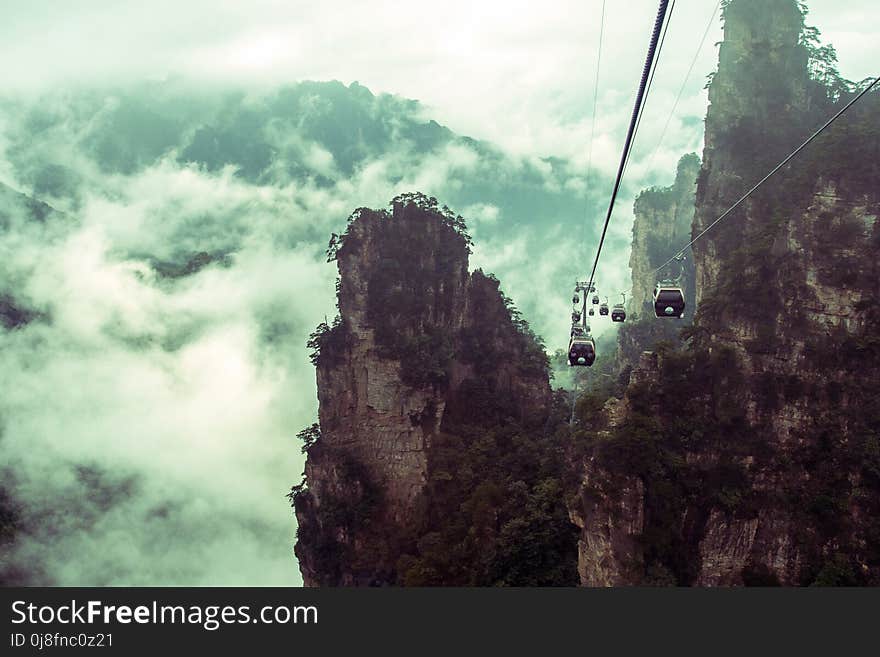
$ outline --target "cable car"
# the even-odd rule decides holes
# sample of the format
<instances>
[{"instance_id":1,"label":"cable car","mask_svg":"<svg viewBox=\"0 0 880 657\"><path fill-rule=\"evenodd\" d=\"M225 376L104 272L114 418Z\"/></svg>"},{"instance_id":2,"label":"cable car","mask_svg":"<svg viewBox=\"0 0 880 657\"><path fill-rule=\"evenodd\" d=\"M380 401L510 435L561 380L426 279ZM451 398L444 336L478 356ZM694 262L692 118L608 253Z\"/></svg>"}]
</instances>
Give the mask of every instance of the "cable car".
<instances>
[{"instance_id":1,"label":"cable car","mask_svg":"<svg viewBox=\"0 0 880 657\"><path fill-rule=\"evenodd\" d=\"M572 312L572 323L575 324L575 323L579 323L581 319L581 313L576 310Z\"/></svg>"},{"instance_id":2,"label":"cable car","mask_svg":"<svg viewBox=\"0 0 880 657\"><path fill-rule=\"evenodd\" d=\"M624 322L626 318L626 312L623 304L615 304L611 312L611 318L613 322Z\"/></svg>"},{"instance_id":3,"label":"cable car","mask_svg":"<svg viewBox=\"0 0 880 657\"><path fill-rule=\"evenodd\" d=\"M653 294L653 300L656 318L682 318L685 308L685 302L682 288L674 284L662 283L658 282Z\"/></svg>"},{"instance_id":4,"label":"cable car","mask_svg":"<svg viewBox=\"0 0 880 657\"><path fill-rule=\"evenodd\" d=\"M598 295L594 295L592 298L592 302L594 305L598 305L600 302L599 296Z\"/></svg>"},{"instance_id":5,"label":"cable car","mask_svg":"<svg viewBox=\"0 0 880 657\"><path fill-rule=\"evenodd\" d=\"M607 303L602 303L599 308L599 312L600 316L608 316L609 314L609 307Z\"/></svg>"},{"instance_id":6,"label":"cable car","mask_svg":"<svg viewBox=\"0 0 880 657\"><path fill-rule=\"evenodd\" d=\"M595 316L595 310L591 307L588 312L589 316Z\"/></svg>"},{"instance_id":7,"label":"cable car","mask_svg":"<svg viewBox=\"0 0 880 657\"><path fill-rule=\"evenodd\" d=\"M588 334L576 335L573 333L571 337L568 352L568 357L570 366L592 366L595 361L596 353L594 340Z\"/></svg>"},{"instance_id":8,"label":"cable car","mask_svg":"<svg viewBox=\"0 0 880 657\"><path fill-rule=\"evenodd\" d=\"M572 298L572 304L576 306L580 304L580 299L579 294L575 293Z\"/></svg>"}]
</instances>

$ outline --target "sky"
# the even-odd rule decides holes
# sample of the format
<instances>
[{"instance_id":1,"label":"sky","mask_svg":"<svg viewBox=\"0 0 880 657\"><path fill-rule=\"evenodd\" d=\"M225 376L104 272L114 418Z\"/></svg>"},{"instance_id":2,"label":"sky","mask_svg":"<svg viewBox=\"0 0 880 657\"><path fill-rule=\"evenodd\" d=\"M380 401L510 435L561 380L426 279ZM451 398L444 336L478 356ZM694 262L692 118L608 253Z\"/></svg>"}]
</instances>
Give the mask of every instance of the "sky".
<instances>
[{"instance_id":1,"label":"sky","mask_svg":"<svg viewBox=\"0 0 880 657\"><path fill-rule=\"evenodd\" d=\"M415 189L461 199L476 242L472 265L492 270L551 347L564 339L568 292L545 288L591 254L552 211L510 232L502 227L514 217L500 202L468 197L468 181L536 179L550 200L572 194L572 203L595 231L618 159L657 6L655 1L608 2L590 185L585 193L601 2L350 2L105 0L37 1L4 6L0 34L0 61L6 62L0 108L0 182L20 191L33 191L26 175L32 159L62 163L76 174L76 195L46 199L72 219L34 225L12 201L0 208L12 217L0 240L0 285L52 319L1 335L0 444L32 525L16 546L15 562L38 564L39 581L67 584L299 584L292 550L295 524L283 494L298 481L304 460L292 436L316 417L315 383L304 344L311 327L333 311L333 269L322 260L326 238L358 205L381 206L399 191ZM245 181L229 167L210 171L180 165L172 153L131 172L106 171L84 152L102 118L113 113L114 89L169 79L193 91L190 114L199 115L199 96L244 89L255 106L277 87L302 80L335 80L418 101L419 115L498 148L504 156L492 159L466 144L446 144L426 160L403 147L376 154L348 177L330 152L297 133L286 134L284 148L310 172L330 178L330 186L297 182L282 174ZM680 155L702 149L702 122L706 108L705 78L714 68L722 28L716 18L661 145L659 139L716 2L678 0L602 265L599 278L625 288L633 201L640 188L671 184ZM871 0L812 0L809 18L837 48L842 75L857 80L875 74L877 8ZM150 259L173 259L179 250L235 251L234 261L173 282L158 278ZM17 107L40 108L60 119L43 133L32 128ZM79 94L92 90L99 99L97 112ZM555 171L542 157L566 161Z\"/></svg>"},{"instance_id":2,"label":"sky","mask_svg":"<svg viewBox=\"0 0 880 657\"><path fill-rule=\"evenodd\" d=\"M37 0L6 7L0 31L0 58L15 63L4 72L4 88L34 91L58 84L102 84L179 74L206 83L274 84L304 79L358 81L376 92L389 92L420 100L440 122L459 133L494 142L516 151L570 157L586 151L601 1L487 1L409 2L403 10L398 2L303 2L282 0L224 1L191 0L185 3L159 0L146 4L132 0L87 0L75 2ZM600 133L599 162L611 161L619 148L617 130L627 118L657 6L654 0L606 2L607 36L600 82ZM826 40L838 44L842 73L854 80L869 76L877 53L875 33L876 5L870 0L811 0L808 22L820 26ZM712 0L678 0L646 121L668 112L716 2ZM720 24L717 20L686 91L682 114L699 109L700 90L716 59L713 44L720 40Z\"/></svg>"}]
</instances>

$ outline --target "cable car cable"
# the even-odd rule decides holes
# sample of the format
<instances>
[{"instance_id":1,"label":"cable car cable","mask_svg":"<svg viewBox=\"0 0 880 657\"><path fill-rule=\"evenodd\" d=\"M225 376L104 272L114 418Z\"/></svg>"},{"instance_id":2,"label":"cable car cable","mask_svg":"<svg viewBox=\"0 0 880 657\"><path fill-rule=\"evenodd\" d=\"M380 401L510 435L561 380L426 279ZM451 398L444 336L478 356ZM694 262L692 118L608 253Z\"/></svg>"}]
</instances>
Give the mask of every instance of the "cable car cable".
<instances>
[{"instance_id":1,"label":"cable car cable","mask_svg":"<svg viewBox=\"0 0 880 657\"><path fill-rule=\"evenodd\" d=\"M663 48L671 21L675 6L675 0L670 0L666 19L663 30L652 66L650 75L645 92L645 100L640 107L637 121L632 140L633 145L638 134L647 102L647 99L650 93L659 62L659 58L662 53ZM630 148L626 156L626 162L623 168L623 177L625 177L632 154L634 148Z\"/></svg>"},{"instance_id":2,"label":"cable car cable","mask_svg":"<svg viewBox=\"0 0 880 657\"><path fill-rule=\"evenodd\" d=\"M659 44L653 67L647 87L645 96L648 97L652 88L654 78L658 67L659 59L663 49L675 6L675 0L671 0L669 6L667 18ZM633 138L634 143L638 134L647 102L644 102L640 110ZM633 149L632 148L627 156L627 160L624 169L624 178L626 174Z\"/></svg>"},{"instance_id":3,"label":"cable car cable","mask_svg":"<svg viewBox=\"0 0 880 657\"><path fill-rule=\"evenodd\" d=\"M603 48L605 19L606 11L606 0L602 0L599 40L597 54L596 70L594 82L593 97L593 104L591 122L591 127L586 175L587 212L589 212L589 200L590 186L592 175L592 163L597 113L599 82ZM582 222L581 239L581 243L586 242L586 221ZM577 279L577 269L575 269L575 276Z\"/></svg>"},{"instance_id":4,"label":"cable car cable","mask_svg":"<svg viewBox=\"0 0 880 657\"><path fill-rule=\"evenodd\" d=\"M714 221L703 230L687 244L668 260L653 272L657 273L683 254L688 249L719 223L728 216L766 182L793 159L838 119L880 82L880 76L877 76L871 84L867 86L790 154Z\"/></svg>"},{"instance_id":5,"label":"cable car cable","mask_svg":"<svg viewBox=\"0 0 880 657\"><path fill-rule=\"evenodd\" d=\"M718 0L707 25L699 45L695 53L685 77L679 90L671 111L662 130L661 135L648 163L648 172L661 147L670 124L673 117L674 116L687 84L698 60L714 21L722 0Z\"/></svg>"},{"instance_id":6,"label":"cable car cable","mask_svg":"<svg viewBox=\"0 0 880 657\"><path fill-rule=\"evenodd\" d=\"M636 126L641 109L644 103L648 80L654 61L661 32L668 8L669 0L660 0L657 17L649 46L645 64L626 140L603 229L588 283L588 289L592 286L599 259L622 180L624 170L633 139Z\"/></svg>"},{"instance_id":7,"label":"cable car cable","mask_svg":"<svg viewBox=\"0 0 880 657\"><path fill-rule=\"evenodd\" d=\"M593 102L590 139L589 146L588 163L586 175L587 190L589 190L589 185L591 178L591 172L596 123L598 98L599 80L603 46L606 4L606 0L603 0L601 12L599 42L597 54L597 61L594 85Z\"/></svg>"}]
</instances>

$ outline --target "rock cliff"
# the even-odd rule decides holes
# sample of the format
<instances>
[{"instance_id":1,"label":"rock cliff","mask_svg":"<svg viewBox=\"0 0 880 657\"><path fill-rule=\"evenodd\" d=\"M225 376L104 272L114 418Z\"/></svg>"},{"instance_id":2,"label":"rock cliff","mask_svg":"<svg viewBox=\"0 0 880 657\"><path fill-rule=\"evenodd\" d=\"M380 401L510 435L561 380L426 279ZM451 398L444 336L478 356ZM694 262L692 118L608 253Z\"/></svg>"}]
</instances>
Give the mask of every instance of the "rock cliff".
<instances>
[{"instance_id":1,"label":"rock cliff","mask_svg":"<svg viewBox=\"0 0 880 657\"><path fill-rule=\"evenodd\" d=\"M870 94L802 156L693 247L698 311L685 350L663 349L643 357L622 400L591 400L595 414L581 413L572 458L580 475L570 510L581 528L580 573L583 584L767 585L876 584L880 581L880 356L880 293L878 205L880 198L878 95ZM804 28L803 16L795 0L732 0L725 8L725 35L717 71L711 83L703 162L698 183L693 231L696 235L855 94L854 88L815 74L818 51Z\"/></svg>"},{"instance_id":2,"label":"rock cliff","mask_svg":"<svg viewBox=\"0 0 880 657\"><path fill-rule=\"evenodd\" d=\"M319 423L302 433L308 454L304 483L291 492L299 525L296 552L306 585L369 585L423 583L481 583L479 577L510 577L510 567L477 569L473 564L436 564L435 547L446 541L461 550L461 540L447 535L458 523L445 513L462 514L481 482L492 483L491 470L479 471L479 455L467 456L479 440L490 461L501 463L518 449L501 433L512 431L537 450L545 450L542 440L552 412L547 358L540 344L491 276L468 270L469 239L462 220L424 196L413 194L395 198L390 212L361 209L353 214L345 235L332 237L329 256L338 266L338 317L332 326L322 325L311 338L317 372ZM522 498L535 501L530 474L520 480L501 482L499 489L486 490L495 509L482 546L504 547L497 537L504 527L500 496L505 486L523 482ZM565 514L559 492L549 503L563 519ZM569 532L571 569L574 565L574 536ZM542 467L522 461L518 466L539 472Z\"/></svg>"}]
</instances>

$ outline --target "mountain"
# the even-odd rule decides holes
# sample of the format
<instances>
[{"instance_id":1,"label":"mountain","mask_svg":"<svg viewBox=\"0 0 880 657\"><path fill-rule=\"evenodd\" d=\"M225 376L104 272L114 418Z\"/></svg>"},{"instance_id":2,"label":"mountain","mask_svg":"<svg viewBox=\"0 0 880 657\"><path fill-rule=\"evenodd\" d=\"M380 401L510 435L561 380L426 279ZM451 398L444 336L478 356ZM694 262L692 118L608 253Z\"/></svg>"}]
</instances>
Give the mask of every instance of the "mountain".
<instances>
[{"instance_id":1,"label":"mountain","mask_svg":"<svg viewBox=\"0 0 880 657\"><path fill-rule=\"evenodd\" d=\"M468 269L469 238L462 220L431 198L413 193L395 198L390 211L361 209L354 213L345 233L331 240L329 257L339 265L338 316L332 325L322 324L310 339L317 371L319 423L301 432L308 455L303 483L290 492L299 524L296 552L306 585L487 585L559 585L575 583L575 529L569 524L562 500L562 434L554 430L565 418L564 404L554 403L548 380L548 361L541 345L492 276Z\"/></svg>"},{"instance_id":2,"label":"mountain","mask_svg":"<svg viewBox=\"0 0 880 657\"><path fill-rule=\"evenodd\" d=\"M875 585L880 583L880 319L880 226L877 222L880 180L876 157L880 136L876 119L880 95L869 95L788 167L693 246L697 315L683 335L688 344L679 350L674 344L643 354L621 399L594 396L581 400L570 455L578 484L570 490L569 509L580 528L580 578L585 585ZM859 90L828 71L828 52L816 48L795 0L732 0L724 8L725 30L718 70L710 83L705 148L697 188L693 235L702 231Z\"/></svg>"}]
</instances>

